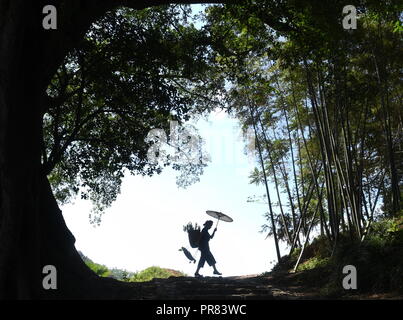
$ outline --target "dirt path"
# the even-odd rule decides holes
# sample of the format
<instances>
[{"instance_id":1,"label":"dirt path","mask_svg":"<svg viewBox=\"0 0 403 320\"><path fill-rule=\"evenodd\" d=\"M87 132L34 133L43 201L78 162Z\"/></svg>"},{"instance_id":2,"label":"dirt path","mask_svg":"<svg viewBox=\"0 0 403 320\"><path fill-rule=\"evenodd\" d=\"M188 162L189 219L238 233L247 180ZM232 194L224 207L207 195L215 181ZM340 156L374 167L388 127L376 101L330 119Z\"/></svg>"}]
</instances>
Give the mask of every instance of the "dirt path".
<instances>
[{"instance_id":1,"label":"dirt path","mask_svg":"<svg viewBox=\"0 0 403 320\"><path fill-rule=\"evenodd\" d=\"M206 277L202 278L186 277L173 277L166 279L155 279L149 282L133 283L119 282L113 279L104 279L108 282L107 295L103 298L110 299L154 300L158 299L169 300L263 300L305 300L328 299L403 299L402 295L392 293L364 294L352 294L339 297L326 297L320 294L319 288L308 288L295 279L294 275L290 274L284 277L262 276L254 275L231 277ZM105 292L105 286L101 290Z\"/></svg>"},{"instance_id":2,"label":"dirt path","mask_svg":"<svg viewBox=\"0 0 403 320\"><path fill-rule=\"evenodd\" d=\"M299 286L288 286L285 288L273 284L271 277L264 277L256 275L248 275L250 276L227 277L205 277L201 278L187 277L173 277L166 279L155 279L149 282L137 283L120 283L118 291L116 287L111 288L110 294L112 290L118 299L141 299L150 300L157 299L180 300L204 300L227 299L234 300L289 299L318 299L319 297L313 292L308 291Z\"/></svg>"}]
</instances>

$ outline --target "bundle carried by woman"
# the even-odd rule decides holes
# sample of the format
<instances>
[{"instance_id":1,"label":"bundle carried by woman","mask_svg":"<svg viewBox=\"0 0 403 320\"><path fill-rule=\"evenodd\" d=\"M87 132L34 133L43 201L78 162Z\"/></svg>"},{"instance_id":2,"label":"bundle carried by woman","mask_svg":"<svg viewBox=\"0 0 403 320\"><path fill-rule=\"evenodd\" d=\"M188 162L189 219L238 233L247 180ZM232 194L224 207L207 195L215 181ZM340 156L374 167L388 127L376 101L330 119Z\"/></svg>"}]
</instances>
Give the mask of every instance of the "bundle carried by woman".
<instances>
[{"instance_id":1,"label":"bundle carried by woman","mask_svg":"<svg viewBox=\"0 0 403 320\"><path fill-rule=\"evenodd\" d=\"M197 223L195 223L194 227L193 225L190 221L185 227L184 225L184 231L188 233L189 242L191 247L194 248L198 248L201 235L200 225L199 227Z\"/></svg>"}]
</instances>

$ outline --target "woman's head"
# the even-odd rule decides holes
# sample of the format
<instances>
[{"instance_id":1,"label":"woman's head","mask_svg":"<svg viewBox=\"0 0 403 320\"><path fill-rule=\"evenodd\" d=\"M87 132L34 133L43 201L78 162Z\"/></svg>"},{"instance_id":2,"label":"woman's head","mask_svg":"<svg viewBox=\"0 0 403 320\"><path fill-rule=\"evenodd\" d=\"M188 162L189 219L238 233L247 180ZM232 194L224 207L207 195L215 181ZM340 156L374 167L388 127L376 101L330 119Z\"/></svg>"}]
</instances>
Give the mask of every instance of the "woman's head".
<instances>
[{"instance_id":1,"label":"woman's head","mask_svg":"<svg viewBox=\"0 0 403 320\"><path fill-rule=\"evenodd\" d=\"M213 223L213 221L212 220L208 220L204 223L204 227L207 227L205 228L210 229L212 227Z\"/></svg>"}]
</instances>

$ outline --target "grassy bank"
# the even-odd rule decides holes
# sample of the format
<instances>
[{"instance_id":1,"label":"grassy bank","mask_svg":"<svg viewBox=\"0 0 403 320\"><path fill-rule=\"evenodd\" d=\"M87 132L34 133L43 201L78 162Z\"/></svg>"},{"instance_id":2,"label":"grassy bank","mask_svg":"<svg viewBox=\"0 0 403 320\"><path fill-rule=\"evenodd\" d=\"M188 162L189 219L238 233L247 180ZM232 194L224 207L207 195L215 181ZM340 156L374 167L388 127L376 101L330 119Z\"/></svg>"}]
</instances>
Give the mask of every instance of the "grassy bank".
<instances>
[{"instance_id":1,"label":"grassy bank","mask_svg":"<svg viewBox=\"0 0 403 320\"><path fill-rule=\"evenodd\" d=\"M320 290L321 295L329 297L340 297L353 294L371 294L395 292L403 294L403 217L396 219L388 219L373 223L369 234L363 241L355 240L348 234L341 234L334 249L325 237L315 238L305 250L296 272L290 281L305 287ZM278 281L286 282L289 274L293 271L301 249L297 249L290 255L282 257L281 261L275 266L270 274ZM345 265L352 265L356 267L357 273L357 290L345 290L342 285L343 279L347 275L342 272Z\"/></svg>"},{"instance_id":2,"label":"grassy bank","mask_svg":"<svg viewBox=\"0 0 403 320\"><path fill-rule=\"evenodd\" d=\"M130 282L139 282L150 281L155 278L164 278L186 276L183 272L167 268L163 268L156 266L152 266L141 271L137 272L133 272L121 269L115 268L111 269L104 265L93 262L92 260L80 252L81 257L88 267L101 277L109 277L114 278L121 281Z\"/></svg>"}]
</instances>

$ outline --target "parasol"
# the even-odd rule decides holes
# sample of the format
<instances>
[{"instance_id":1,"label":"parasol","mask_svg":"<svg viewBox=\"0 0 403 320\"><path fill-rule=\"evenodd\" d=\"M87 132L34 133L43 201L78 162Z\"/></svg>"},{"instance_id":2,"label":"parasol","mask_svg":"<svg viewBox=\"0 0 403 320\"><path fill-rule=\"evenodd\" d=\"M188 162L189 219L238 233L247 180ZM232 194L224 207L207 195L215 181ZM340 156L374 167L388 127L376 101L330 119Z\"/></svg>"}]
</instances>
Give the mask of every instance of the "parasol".
<instances>
[{"instance_id":1,"label":"parasol","mask_svg":"<svg viewBox=\"0 0 403 320\"><path fill-rule=\"evenodd\" d=\"M220 220L227 222L233 222L233 219L227 215L223 213L217 211L207 210L206 213L211 216L217 219L218 219L217 222L216 227L217 227Z\"/></svg>"}]
</instances>

